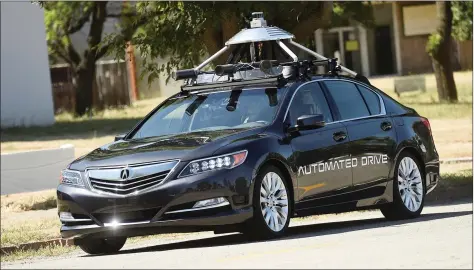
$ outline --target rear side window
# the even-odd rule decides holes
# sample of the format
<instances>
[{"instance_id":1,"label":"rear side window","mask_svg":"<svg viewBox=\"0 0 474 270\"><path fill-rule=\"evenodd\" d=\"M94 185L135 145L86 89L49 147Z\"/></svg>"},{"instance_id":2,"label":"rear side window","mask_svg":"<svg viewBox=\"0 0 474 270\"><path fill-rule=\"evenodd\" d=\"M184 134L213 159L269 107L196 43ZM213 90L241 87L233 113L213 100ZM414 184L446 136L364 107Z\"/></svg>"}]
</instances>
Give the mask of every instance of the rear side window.
<instances>
[{"instance_id":1,"label":"rear side window","mask_svg":"<svg viewBox=\"0 0 474 270\"><path fill-rule=\"evenodd\" d=\"M324 82L327 87L329 92L333 98L335 102L341 116L342 120L371 116L365 102L356 86L353 83L341 81L326 81Z\"/></svg>"},{"instance_id":2,"label":"rear side window","mask_svg":"<svg viewBox=\"0 0 474 270\"><path fill-rule=\"evenodd\" d=\"M371 115L375 115L380 114L381 110L380 104L380 100L377 94L363 86L357 85L368 107L371 114Z\"/></svg>"}]
</instances>

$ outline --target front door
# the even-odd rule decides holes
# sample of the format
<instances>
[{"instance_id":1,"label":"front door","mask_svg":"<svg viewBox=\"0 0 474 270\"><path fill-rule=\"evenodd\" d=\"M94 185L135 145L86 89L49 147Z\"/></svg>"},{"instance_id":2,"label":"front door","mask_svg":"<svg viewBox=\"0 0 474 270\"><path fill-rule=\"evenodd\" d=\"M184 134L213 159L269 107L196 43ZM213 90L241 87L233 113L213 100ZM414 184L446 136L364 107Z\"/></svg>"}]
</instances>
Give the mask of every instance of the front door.
<instances>
[{"instance_id":1,"label":"front door","mask_svg":"<svg viewBox=\"0 0 474 270\"><path fill-rule=\"evenodd\" d=\"M386 115L383 103L379 95L366 87L361 85L346 81L326 81L324 82L336 105L342 122L347 128L350 141L350 148L351 158L355 160L352 170L352 175L354 191L366 189L359 194L368 197L380 196L384 192L390 169L393 165L393 159L395 155L396 145L396 139L395 128L390 117Z\"/></svg>"},{"instance_id":2,"label":"front door","mask_svg":"<svg viewBox=\"0 0 474 270\"><path fill-rule=\"evenodd\" d=\"M291 145L294 151L295 163L297 169L298 189L298 194L295 194L300 201L296 206L298 210L320 206L317 199L342 193L351 187L352 183L352 176L350 166L351 161L348 149L348 142L347 131L344 125L340 123L334 123L334 117L329 107L324 93L318 82L313 82L302 86L297 91L290 106L288 118L289 117L290 125L295 125L298 117L304 115L323 114L326 124L324 127L312 130L301 131L293 135L291 141Z\"/></svg>"}]
</instances>

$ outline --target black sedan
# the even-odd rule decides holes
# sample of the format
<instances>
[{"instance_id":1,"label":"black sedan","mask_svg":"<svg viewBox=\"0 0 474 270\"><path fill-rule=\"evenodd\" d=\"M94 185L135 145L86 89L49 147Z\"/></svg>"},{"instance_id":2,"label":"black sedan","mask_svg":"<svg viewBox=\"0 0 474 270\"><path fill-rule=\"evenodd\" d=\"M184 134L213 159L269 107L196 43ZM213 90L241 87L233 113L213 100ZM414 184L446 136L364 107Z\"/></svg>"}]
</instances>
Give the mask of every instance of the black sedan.
<instances>
[{"instance_id":1,"label":"black sedan","mask_svg":"<svg viewBox=\"0 0 474 270\"><path fill-rule=\"evenodd\" d=\"M152 234L209 230L217 232L241 232L253 236L266 238L284 235L291 218L317 214L372 208L379 208L387 219L402 219L418 217L422 211L426 194L433 190L439 181L439 159L432 136L429 121L414 110L400 104L378 89L360 80L337 75L333 76L315 76L276 83L263 80L225 87L212 87L177 93L160 104L128 133L74 161L63 172L57 191L59 217L62 223L61 231L62 237L74 237L76 242L85 252L93 254L116 252L122 248L127 237Z\"/></svg>"}]
</instances>

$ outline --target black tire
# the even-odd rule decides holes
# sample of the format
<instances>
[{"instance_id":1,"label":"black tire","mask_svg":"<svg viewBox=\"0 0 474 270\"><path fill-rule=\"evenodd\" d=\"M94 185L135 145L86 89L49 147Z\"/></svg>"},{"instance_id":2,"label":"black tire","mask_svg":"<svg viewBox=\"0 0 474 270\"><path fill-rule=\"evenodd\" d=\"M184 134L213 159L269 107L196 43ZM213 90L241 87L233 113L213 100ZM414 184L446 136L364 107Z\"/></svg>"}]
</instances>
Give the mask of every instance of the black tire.
<instances>
[{"instance_id":1,"label":"black tire","mask_svg":"<svg viewBox=\"0 0 474 270\"><path fill-rule=\"evenodd\" d=\"M79 247L85 252L92 255L105 254L112 254L118 252L124 245L127 239L126 237L115 237L113 238L109 238L105 239L101 238L84 240L79 243Z\"/></svg>"},{"instance_id":2,"label":"black tire","mask_svg":"<svg viewBox=\"0 0 474 270\"><path fill-rule=\"evenodd\" d=\"M243 233L251 239L254 240L275 238L284 235L289 225L292 213L292 208L293 204L288 182L288 181L292 181L285 178L283 174L280 169L272 165L268 165L261 169L256 178L253 194L253 216L244 226ZM260 203L260 191L263 179L270 172L276 173L283 181L287 196L288 200L288 212L287 219L285 224L280 231L275 231L269 228L263 216Z\"/></svg>"},{"instance_id":3,"label":"black tire","mask_svg":"<svg viewBox=\"0 0 474 270\"><path fill-rule=\"evenodd\" d=\"M393 202L385 205L381 207L381 211L385 218L389 220L398 220L409 219L419 217L422 211L423 210L426 192L426 186L424 170L419 161L415 156L408 152L402 152L399 156L395 167L393 185ZM400 164L402 160L407 157L412 159L416 164L420 173L422 191L422 195L421 204L417 211L412 211L407 208L404 203L401 195L399 189L398 173Z\"/></svg>"}]
</instances>

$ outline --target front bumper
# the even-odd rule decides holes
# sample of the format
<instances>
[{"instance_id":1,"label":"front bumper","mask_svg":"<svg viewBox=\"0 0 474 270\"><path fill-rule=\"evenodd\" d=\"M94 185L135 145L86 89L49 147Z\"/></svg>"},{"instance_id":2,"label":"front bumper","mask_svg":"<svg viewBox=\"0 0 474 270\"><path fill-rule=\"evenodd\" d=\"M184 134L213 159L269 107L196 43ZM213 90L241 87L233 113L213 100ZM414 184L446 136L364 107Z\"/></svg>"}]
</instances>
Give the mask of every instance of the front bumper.
<instances>
[{"instance_id":1,"label":"front bumper","mask_svg":"<svg viewBox=\"0 0 474 270\"><path fill-rule=\"evenodd\" d=\"M93 191L87 183L85 188L63 185L59 185L57 189L58 212L64 212L71 213L72 218L66 219L62 218L61 235L65 238L74 238L78 239L92 237L125 236L129 237L134 236L164 233L212 230L223 225L241 224L253 216L250 198L252 178L252 169L243 164L237 168L206 173L178 179L174 179L176 172L167 180L152 188L140 193L124 196ZM198 210L191 209L195 202L216 197L224 197L230 202L226 205Z\"/></svg>"}]
</instances>

